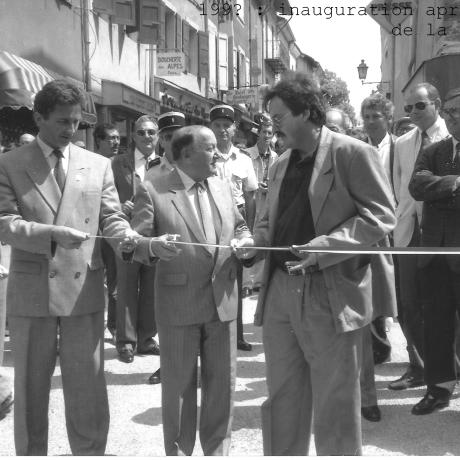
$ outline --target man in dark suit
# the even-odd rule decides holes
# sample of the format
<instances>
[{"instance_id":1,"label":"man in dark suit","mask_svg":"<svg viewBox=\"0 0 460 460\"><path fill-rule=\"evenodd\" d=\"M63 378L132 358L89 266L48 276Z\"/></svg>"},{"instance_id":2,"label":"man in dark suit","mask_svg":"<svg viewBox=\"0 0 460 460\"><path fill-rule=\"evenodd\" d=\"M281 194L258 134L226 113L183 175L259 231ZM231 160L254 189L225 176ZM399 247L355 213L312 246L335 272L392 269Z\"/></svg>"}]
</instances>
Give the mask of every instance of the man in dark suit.
<instances>
[{"instance_id":1,"label":"man in dark suit","mask_svg":"<svg viewBox=\"0 0 460 460\"><path fill-rule=\"evenodd\" d=\"M217 159L216 138L210 129L200 126L188 126L174 132L172 150L176 168L171 172L152 181L147 180L139 186L133 213L132 226L145 236L172 234L180 235L180 241L199 244L175 246L164 236L163 243L156 241L149 246L149 239L140 240L135 257L148 264L152 257L158 258L155 286L155 310L161 344L162 408L165 451L167 455L192 454L195 442L197 418L197 359L199 354L201 363L201 384L200 438L204 455L225 455L229 452L236 371L237 261L229 247L216 248L211 244L230 245L235 237L245 239L250 233L233 199L230 183L215 176Z\"/></svg>"},{"instance_id":2,"label":"man in dark suit","mask_svg":"<svg viewBox=\"0 0 460 460\"><path fill-rule=\"evenodd\" d=\"M116 257L115 253L110 244L107 240L102 240L101 245L102 257L104 261L108 302L107 303L107 328L115 341L116 321L117 287ZM118 154L120 142L120 136L118 131L114 125L106 123L102 123L95 126L93 134L96 151L99 154L107 158L111 158Z\"/></svg>"},{"instance_id":3,"label":"man in dark suit","mask_svg":"<svg viewBox=\"0 0 460 460\"><path fill-rule=\"evenodd\" d=\"M423 317L424 321L424 372L427 391L423 399L412 408L412 413L416 415L428 414L439 408L448 406L457 379L455 361L455 337L456 317L460 312L460 257L456 255L427 255L420 257L419 264L422 271L422 283L424 299ZM414 199L423 202L423 216L421 226L421 246L436 247L460 247L460 240L460 87L447 92L441 112L451 137L430 145L421 151L416 162L409 186L409 190Z\"/></svg>"},{"instance_id":4,"label":"man in dark suit","mask_svg":"<svg viewBox=\"0 0 460 460\"><path fill-rule=\"evenodd\" d=\"M14 359L15 387L14 428L17 455L46 455L48 440L48 408L51 380L56 363L59 331L59 354L69 443L73 455L104 455L109 425L109 412L103 362L104 305L103 270L99 239L88 237L99 232L116 246L116 241L134 233L123 216L114 184L110 161L70 143L81 119L84 97L79 89L65 80L56 80L45 85L34 99L34 119L40 131L35 141L0 157L0 232L2 239L12 247L9 279L7 289L8 322Z\"/></svg>"},{"instance_id":5,"label":"man in dark suit","mask_svg":"<svg viewBox=\"0 0 460 460\"><path fill-rule=\"evenodd\" d=\"M135 262L131 264L117 258L117 292L116 337L116 346L120 360L126 363L131 363L134 359L134 353L159 355L159 347L154 337L157 332L153 305L154 299L154 287L151 281L154 277L155 267L148 266ZM142 116L136 121L133 135L134 149L128 153L115 156L112 162L115 183L119 196L123 211L130 220L133 205L133 198L146 173L152 165L159 162L155 157L155 150L158 139L158 126L155 120L148 116Z\"/></svg>"},{"instance_id":6,"label":"man in dark suit","mask_svg":"<svg viewBox=\"0 0 460 460\"><path fill-rule=\"evenodd\" d=\"M267 368L268 399L262 404L262 427L265 455L307 455L313 424L317 455L356 455L361 453L360 375L363 329L372 320L372 274L369 256L331 253L308 253L309 245L330 249L375 245L392 230L395 220L390 185L375 150L362 142L331 131L325 127L325 109L322 93L314 80L302 73L289 73L266 93L266 101L278 135L284 139L288 148L273 165L269 174L267 204L264 215L254 229L254 239L237 251L247 251L246 258L256 255L249 245L259 246L292 247L291 251L269 251L255 318L256 325L262 325Z\"/></svg>"}]
</instances>

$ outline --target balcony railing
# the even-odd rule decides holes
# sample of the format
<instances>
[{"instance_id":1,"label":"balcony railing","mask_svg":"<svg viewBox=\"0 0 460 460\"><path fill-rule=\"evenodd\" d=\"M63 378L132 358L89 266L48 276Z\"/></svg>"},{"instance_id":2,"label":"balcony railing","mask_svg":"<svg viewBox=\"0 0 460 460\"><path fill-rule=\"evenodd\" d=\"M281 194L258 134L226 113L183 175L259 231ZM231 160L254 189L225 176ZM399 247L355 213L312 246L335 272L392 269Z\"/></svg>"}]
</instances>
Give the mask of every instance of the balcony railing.
<instances>
[{"instance_id":1,"label":"balcony railing","mask_svg":"<svg viewBox=\"0 0 460 460\"><path fill-rule=\"evenodd\" d=\"M266 55L265 60L275 73L279 73L289 69L289 54L288 47L283 43L279 40L267 40L265 44Z\"/></svg>"}]
</instances>

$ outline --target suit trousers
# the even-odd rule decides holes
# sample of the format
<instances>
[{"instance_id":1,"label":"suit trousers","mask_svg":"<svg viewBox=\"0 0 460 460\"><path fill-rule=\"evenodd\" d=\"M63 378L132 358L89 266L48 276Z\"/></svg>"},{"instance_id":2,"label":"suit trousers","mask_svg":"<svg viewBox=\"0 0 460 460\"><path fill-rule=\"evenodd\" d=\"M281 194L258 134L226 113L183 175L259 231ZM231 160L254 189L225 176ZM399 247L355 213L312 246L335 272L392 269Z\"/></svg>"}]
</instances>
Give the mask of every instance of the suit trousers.
<instances>
[{"instance_id":1,"label":"suit trousers","mask_svg":"<svg viewBox=\"0 0 460 460\"><path fill-rule=\"evenodd\" d=\"M460 312L460 274L453 271L447 261L447 257L457 257L455 256L441 256L436 256L421 270L424 301L424 333L425 380L427 385L434 385L456 380L456 366L455 351L457 316Z\"/></svg>"},{"instance_id":2,"label":"suit trousers","mask_svg":"<svg viewBox=\"0 0 460 460\"><path fill-rule=\"evenodd\" d=\"M418 265L418 255L397 255L398 265L398 278L400 297L398 313L398 319L407 342L410 366L415 372L423 373L424 326L423 315L423 300L421 288L421 274ZM413 247L419 246L420 242L420 236L418 226L416 226L411 240L408 246Z\"/></svg>"},{"instance_id":3,"label":"suit trousers","mask_svg":"<svg viewBox=\"0 0 460 460\"><path fill-rule=\"evenodd\" d=\"M162 386L162 409L164 441L166 455L192 454L195 444L197 424L197 360L199 354L201 366L201 405L199 433L204 455L229 455L236 372L236 321L221 322L216 315L215 320L202 324L179 326L160 324L158 326L161 349L160 359Z\"/></svg>"},{"instance_id":4,"label":"suit trousers","mask_svg":"<svg viewBox=\"0 0 460 460\"><path fill-rule=\"evenodd\" d=\"M65 408L66 425L70 447L73 455L104 455L109 427L109 412L107 392L104 371L104 315L102 311L93 314L62 317L25 317L9 316L9 323L14 363L15 378L14 431L16 451L17 455L47 455L48 443L48 416L50 391L57 355L58 326L59 328L59 353Z\"/></svg>"},{"instance_id":5,"label":"suit trousers","mask_svg":"<svg viewBox=\"0 0 460 460\"><path fill-rule=\"evenodd\" d=\"M107 328L116 329L116 315L117 293L117 276L116 261L117 257L113 249L107 241L104 238L101 242L101 251L104 264L106 281L108 302L107 309Z\"/></svg>"},{"instance_id":6,"label":"suit trousers","mask_svg":"<svg viewBox=\"0 0 460 460\"><path fill-rule=\"evenodd\" d=\"M360 402L360 374L362 347L362 329L342 333L337 333L328 299L326 285L321 272L305 276L291 276L277 268L272 276L267 293L263 326L263 337L266 359L268 398L262 405L262 423L264 455L307 455L313 425L317 455L360 455L362 448Z\"/></svg>"},{"instance_id":7,"label":"suit trousers","mask_svg":"<svg viewBox=\"0 0 460 460\"><path fill-rule=\"evenodd\" d=\"M151 267L137 262L129 263L123 261L117 257L117 283L118 289L116 323L116 339L117 349L119 350L126 344L131 344L133 348L139 351L146 348L156 334L157 330L155 319L154 304L154 291L155 267Z\"/></svg>"},{"instance_id":8,"label":"suit trousers","mask_svg":"<svg viewBox=\"0 0 460 460\"><path fill-rule=\"evenodd\" d=\"M372 334L370 324L363 329L362 360L362 364L360 376L361 402L361 407L365 407L374 406L378 404L375 381L375 370L372 343Z\"/></svg>"}]
</instances>

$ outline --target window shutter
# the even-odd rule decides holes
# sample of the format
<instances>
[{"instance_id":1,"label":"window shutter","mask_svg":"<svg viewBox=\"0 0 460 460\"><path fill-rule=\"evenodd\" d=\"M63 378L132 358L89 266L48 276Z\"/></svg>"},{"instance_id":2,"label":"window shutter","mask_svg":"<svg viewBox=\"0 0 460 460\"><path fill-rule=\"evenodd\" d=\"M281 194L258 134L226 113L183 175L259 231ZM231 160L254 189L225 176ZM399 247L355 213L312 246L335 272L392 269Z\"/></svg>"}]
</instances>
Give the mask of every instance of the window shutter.
<instances>
[{"instance_id":1,"label":"window shutter","mask_svg":"<svg viewBox=\"0 0 460 460\"><path fill-rule=\"evenodd\" d=\"M199 62L198 75L203 78L209 78L209 34L205 32L198 32Z\"/></svg>"},{"instance_id":2,"label":"window shutter","mask_svg":"<svg viewBox=\"0 0 460 460\"><path fill-rule=\"evenodd\" d=\"M118 24L122 24L130 26L134 26L136 24L135 5L134 0L113 0L113 13L112 22Z\"/></svg>"},{"instance_id":3,"label":"window shutter","mask_svg":"<svg viewBox=\"0 0 460 460\"><path fill-rule=\"evenodd\" d=\"M190 69L190 61L189 63L190 55L189 33L189 26L184 20L182 23L183 26L182 31L182 37L183 51L185 55L185 63L186 63L185 67L188 72Z\"/></svg>"},{"instance_id":4,"label":"window shutter","mask_svg":"<svg viewBox=\"0 0 460 460\"><path fill-rule=\"evenodd\" d=\"M164 46L165 34L165 21L164 8L160 1L161 0L139 0L139 42L146 44L157 44L160 49Z\"/></svg>"},{"instance_id":5,"label":"window shutter","mask_svg":"<svg viewBox=\"0 0 460 460\"><path fill-rule=\"evenodd\" d=\"M176 45L175 43L176 48L180 51L182 51L182 21L181 17L177 14L176 15Z\"/></svg>"},{"instance_id":6,"label":"window shutter","mask_svg":"<svg viewBox=\"0 0 460 460\"><path fill-rule=\"evenodd\" d=\"M97 13L99 14L103 14L112 15L113 13L113 1L111 0L93 0L92 10Z\"/></svg>"}]
</instances>

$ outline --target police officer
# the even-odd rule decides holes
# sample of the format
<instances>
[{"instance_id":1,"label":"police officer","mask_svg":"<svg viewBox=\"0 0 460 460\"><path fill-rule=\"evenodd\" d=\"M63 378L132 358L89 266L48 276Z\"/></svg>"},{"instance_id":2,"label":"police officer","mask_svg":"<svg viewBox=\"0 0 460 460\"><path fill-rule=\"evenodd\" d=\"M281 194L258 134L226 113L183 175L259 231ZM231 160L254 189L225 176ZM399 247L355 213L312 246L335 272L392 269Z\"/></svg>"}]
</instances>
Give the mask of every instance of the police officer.
<instances>
[{"instance_id":1,"label":"police officer","mask_svg":"<svg viewBox=\"0 0 460 460\"><path fill-rule=\"evenodd\" d=\"M154 159L150 168L145 177L144 181L149 181L153 182L155 178L161 175L167 174L173 170L174 168L171 146L172 137L174 132L185 125L185 115L180 112L168 112L158 116L159 142L164 151L164 155ZM148 378L148 383L153 384L157 384L161 383L160 368Z\"/></svg>"},{"instance_id":2,"label":"police officer","mask_svg":"<svg viewBox=\"0 0 460 460\"><path fill-rule=\"evenodd\" d=\"M249 228L252 228L255 216L255 192L258 188L258 183L250 157L242 151L233 145L232 141L236 131L235 117L234 110L230 105L216 105L210 111L210 128L213 131L217 141L217 147L220 158L217 163L218 174L222 177L231 180L233 188L234 198L239 210L248 224ZM238 301L237 334L237 348L244 351L250 351L253 347L244 340L242 320L242 266L240 262L237 277L239 294Z\"/></svg>"}]
</instances>

